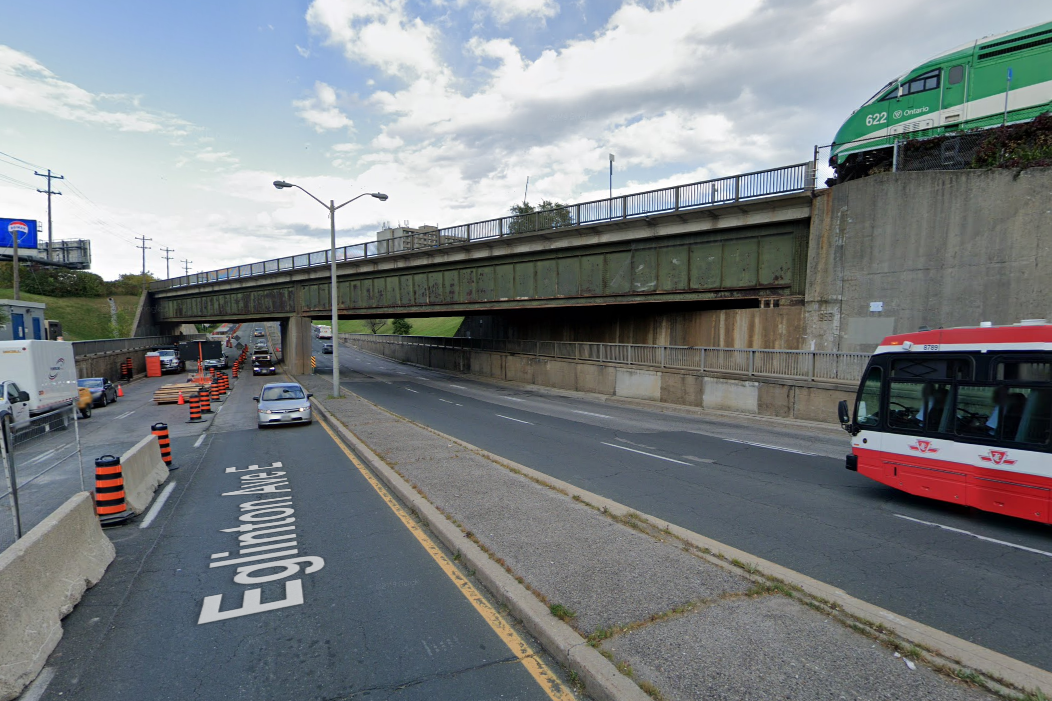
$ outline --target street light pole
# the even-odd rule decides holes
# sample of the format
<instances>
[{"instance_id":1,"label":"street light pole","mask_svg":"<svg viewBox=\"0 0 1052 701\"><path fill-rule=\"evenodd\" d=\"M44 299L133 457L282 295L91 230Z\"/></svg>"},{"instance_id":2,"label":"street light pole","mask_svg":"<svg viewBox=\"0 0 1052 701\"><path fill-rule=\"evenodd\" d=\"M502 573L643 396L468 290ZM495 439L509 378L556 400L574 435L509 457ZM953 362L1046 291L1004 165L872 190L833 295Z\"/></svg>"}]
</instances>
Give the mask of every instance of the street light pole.
<instances>
[{"instance_id":1,"label":"street light pole","mask_svg":"<svg viewBox=\"0 0 1052 701\"><path fill-rule=\"evenodd\" d=\"M328 210L330 218L330 230L331 234L330 251L331 325L333 332L333 370L332 374L333 382L333 397L340 397L340 384L338 312L337 277L335 252L336 248L335 227L335 214L337 210L364 196L370 196L383 201L388 200L388 195L379 192L371 193L363 193L337 206L333 199L327 204L303 188L295 184L284 181L274 181L273 184L278 190L294 187L301 190Z\"/></svg>"},{"instance_id":2,"label":"street light pole","mask_svg":"<svg viewBox=\"0 0 1052 701\"><path fill-rule=\"evenodd\" d=\"M334 200L329 201L331 231L330 256L331 327L333 336L333 352L332 356L333 372L332 376L333 382L333 397L340 397L339 370L339 345L337 279L336 261L335 256L336 242L335 215L336 209Z\"/></svg>"}]
</instances>

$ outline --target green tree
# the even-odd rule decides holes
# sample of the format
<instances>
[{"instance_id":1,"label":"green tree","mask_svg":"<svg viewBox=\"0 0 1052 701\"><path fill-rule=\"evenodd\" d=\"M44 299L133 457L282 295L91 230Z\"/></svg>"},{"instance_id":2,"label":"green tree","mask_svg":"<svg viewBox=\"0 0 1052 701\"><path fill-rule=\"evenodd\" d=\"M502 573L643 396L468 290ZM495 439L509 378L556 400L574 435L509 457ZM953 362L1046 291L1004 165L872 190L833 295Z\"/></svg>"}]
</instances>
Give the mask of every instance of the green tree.
<instances>
[{"instance_id":1,"label":"green tree","mask_svg":"<svg viewBox=\"0 0 1052 701\"><path fill-rule=\"evenodd\" d=\"M536 207L526 202L513 205L510 210L513 217L508 226L508 233L521 233L565 227L575 225L572 212L568 205L556 201L544 200Z\"/></svg>"},{"instance_id":2,"label":"green tree","mask_svg":"<svg viewBox=\"0 0 1052 701\"><path fill-rule=\"evenodd\" d=\"M401 335L410 335L412 332L412 325L407 319L399 318L392 321L392 330L394 334Z\"/></svg>"},{"instance_id":3,"label":"green tree","mask_svg":"<svg viewBox=\"0 0 1052 701\"><path fill-rule=\"evenodd\" d=\"M116 280L106 282L106 294L111 296L116 295L140 295L143 289L147 284L156 280L154 276L148 273L144 276L140 274L132 274L123 274Z\"/></svg>"},{"instance_id":4,"label":"green tree","mask_svg":"<svg viewBox=\"0 0 1052 701\"><path fill-rule=\"evenodd\" d=\"M387 323L388 319L365 319L364 322L366 326L372 334L377 334L382 327Z\"/></svg>"}]
</instances>

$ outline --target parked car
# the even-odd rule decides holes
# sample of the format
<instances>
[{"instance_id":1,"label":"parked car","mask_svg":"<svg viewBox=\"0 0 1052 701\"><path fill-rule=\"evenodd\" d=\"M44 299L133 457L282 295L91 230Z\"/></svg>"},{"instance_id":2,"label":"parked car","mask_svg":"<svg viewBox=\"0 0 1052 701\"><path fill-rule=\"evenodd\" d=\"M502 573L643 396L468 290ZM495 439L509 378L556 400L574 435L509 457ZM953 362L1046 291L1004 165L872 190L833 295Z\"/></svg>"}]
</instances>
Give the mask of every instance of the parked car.
<instances>
[{"instance_id":1,"label":"parked car","mask_svg":"<svg viewBox=\"0 0 1052 701\"><path fill-rule=\"evenodd\" d=\"M322 346L322 354L333 354L333 344L327 343Z\"/></svg>"},{"instance_id":2,"label":"parked car","mask_svg":"<svg viewBox=\"0 0 1052 701\"><path fill-rule=\"evenodd\" d=\"M258 402L257 417L257 425L260 429L265 426L277 424L300 423L312 423L312 414L309 399L313 395L306 392L302 386L295 383L273 383L264 385L259 396L253 398Z\"/></svg>"},{"instance_id":3,"label":"parked car","mask_svg":"<svg viewBox=\"0 0 1052 701\"><path fill-rule=\"evenodd\" d=\"M213 368L222 369L228 367L227 357L224 355L219 359L212 359L204 360L202 364L205 369Z\"/></svg>"},{"instance_id":4,"label":"parked car","mask_svg":"<svg viewBox=\"0 0 1052 701\"><path fill-rule=\"evenodd\" d=\"M77 381L78 387L87 388L91 393L94 405L105 407L111 402L116 402L118 397L117 392L117 387L106 378L100 377L98 378L84 378Z\"/></svg>"}]
</instances>

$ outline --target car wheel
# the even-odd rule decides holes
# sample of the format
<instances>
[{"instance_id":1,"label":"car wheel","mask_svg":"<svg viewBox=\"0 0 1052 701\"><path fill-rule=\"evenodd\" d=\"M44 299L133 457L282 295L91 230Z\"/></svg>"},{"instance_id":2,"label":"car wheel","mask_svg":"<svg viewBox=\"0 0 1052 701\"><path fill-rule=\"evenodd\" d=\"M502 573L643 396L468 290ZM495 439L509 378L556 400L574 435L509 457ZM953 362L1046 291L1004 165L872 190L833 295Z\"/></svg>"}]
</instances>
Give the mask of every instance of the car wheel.
<instances>
[{"instance_id":1,"label":"car wheel","mask_svg":"<svg viewBox=\"0 0 1052 701\"><path fill-rule=\"evenodd\" d=\"M106 407L109 403L108 396L105 392L102 395L101 405L102 407Z\"/></svg>"},{"instance_id":2,"label":"car wheel","mask_svg":"<svg viewBox=\"0 0 1052 701\"><path fill-rule=\"evenodd\" d=\"M92 406L90 403L81 410L81 414L82 418L87 419L91 417L92 411Z\"/></svg>"}]
</instances>

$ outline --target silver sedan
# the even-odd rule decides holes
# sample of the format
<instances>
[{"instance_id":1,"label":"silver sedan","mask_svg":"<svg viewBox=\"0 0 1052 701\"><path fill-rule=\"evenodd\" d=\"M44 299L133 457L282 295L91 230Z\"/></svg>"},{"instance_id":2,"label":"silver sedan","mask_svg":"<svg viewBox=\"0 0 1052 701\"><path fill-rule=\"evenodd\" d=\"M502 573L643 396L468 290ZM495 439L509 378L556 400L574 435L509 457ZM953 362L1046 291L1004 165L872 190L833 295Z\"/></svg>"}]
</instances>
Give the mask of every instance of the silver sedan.
<instances>
[{"instance_id":1,"label":"silver sedan","mask_svg":"<svg viewBox=\"0 0 1052 701\"><path fill-rule=\"evenodd\" d=\"M264 386L260 395L253 399L258 402L258 419L257 423L259 428L271 425L296 423L310 424L312 420L312 413L309 398L314 395L306 392L302 386L296 383L271 383Z\"/></svg>"}]
</instances>

